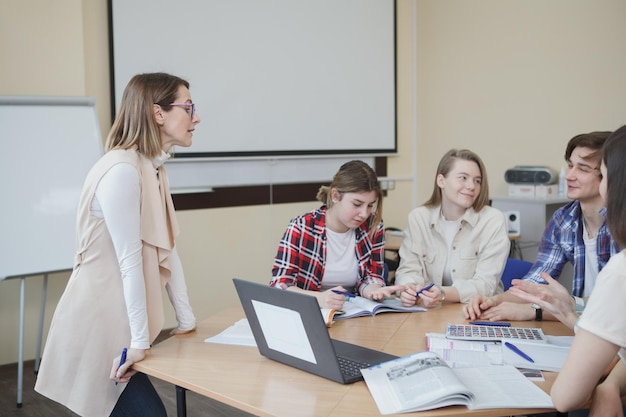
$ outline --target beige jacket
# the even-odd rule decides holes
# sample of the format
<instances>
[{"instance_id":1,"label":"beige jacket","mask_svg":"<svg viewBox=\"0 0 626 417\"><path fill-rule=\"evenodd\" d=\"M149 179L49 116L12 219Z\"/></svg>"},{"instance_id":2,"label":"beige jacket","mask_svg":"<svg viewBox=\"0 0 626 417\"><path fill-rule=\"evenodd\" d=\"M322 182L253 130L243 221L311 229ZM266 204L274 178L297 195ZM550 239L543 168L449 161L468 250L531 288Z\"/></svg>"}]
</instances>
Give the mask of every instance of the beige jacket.
<instances>
[{"instance_id":1,"label":"beige jacket","mask_svg":"<svg viewBox=\"0 0 626 417\"><path fill-rule=\"evenodd\" d=\"M111 239L103 219L91 215L90 209L97 185L104 174L115 164L126 162L135 166L139 172L141 189L141 226L143 269L146 288L146 300L150 341L154 340L161 330L164 322L162 299L162 290L170 276L168 257L178 233L178 227L165 173L155 176L152 162L134 150L114 150L106 153L93 167L86 178L78 208L77 229L77 247L73 272L55 311L47 339L35 388L38 392L66 406L79 415L87 417L108 417L126 384L116 385L109 377L112 361L130 341L130 332L118 263Z\"/></svg>"},{"instance_id":2,"label":"beige jacket","mask_svg":"<svg viewBox=\"0 0 626 417\"><path fill-rule=\"evenodd\" d=\"M486 206L479 213L471 208L466 211L461 220L461 226L453 241L451 257L451 270L453 285L459 292L461 302L468 302L473 295L478 294L489 296L503 292L501 276L509 251L510 246L504 214L496 209ZM442 285L442 278L448 255L447 244L439 222L441 208L421 206L413 210L409 215L407 232L399 251L400 265L396 272L395 284L415 283L421 286L431 281L438 285Z\"/></svg>"}]
</instances>

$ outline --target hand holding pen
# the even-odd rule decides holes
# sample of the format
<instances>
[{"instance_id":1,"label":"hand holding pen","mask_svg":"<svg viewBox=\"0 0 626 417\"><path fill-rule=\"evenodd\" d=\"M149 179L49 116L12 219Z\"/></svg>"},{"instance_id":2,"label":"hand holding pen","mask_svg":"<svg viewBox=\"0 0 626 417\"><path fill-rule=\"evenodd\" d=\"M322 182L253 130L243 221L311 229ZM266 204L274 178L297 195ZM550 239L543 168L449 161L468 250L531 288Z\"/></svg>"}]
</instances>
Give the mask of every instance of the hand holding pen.
<instances>
[{"instance_id":1,"label":"hand holding pen","mask_svg":"<svg viewBox=\"0 0 626 417\"><path fill-rule=\"evenodd\" d=\"M140 361L144 359L146 355L146 350L143 349L123 348L120 356L114 359L110 375L110 378L115 381L116 385L119 383L126 383L137 371L132 369L132 364Z\"/></svg>"},{"instance_id":2,"label":"hand holding pen","mask_svg":"<svg viewBox=\"0 0 626 417\"><path fill-rule=\"evenodd\" d=\"M347 291L336 289L332 289L331 291L336 294L344 295L346 298L355 297L356 297L356 295Z\"/></svg>"},{"instance_id":3,"label":"hand holding pen","mask_svg":"<svg viewBox=\"0 0 626 417\"><path fill-rule=\"evenodd\" d=\"M421 298L425 307L430 308L440 306L445 298L445 294L443 288L434 283L431 283L417 292L416 297L417 299Z\"/></svg>"},{"instance_id":4,"label":"hand holding pen","mask_svg":"<svg viewBox=\"0 0 626 417\"><path fill-rule=\"evenodd\" d=\"M116 378L118 378L119 379L122 375L120 368L126 362L127 354L127 349L128 348L124 347L121 354L118 365L118 369L116 373ZM118 381L116 381L115 384L116 386L118 383Z\"/></svg>"},{"instance_id":5,"label":"hand holding pen","mask_svg":"<svg viewBox=\"0 0 626 417\"><path fill-rule=\"evenodd\" d=\"M425 307L433 307L439 304L441 297L440 291L433 291L433 288L439 288L433 282L416 291L416 287L413 285L407 286L400 296L403 306L411 306L416 305L421 298Z\"/></svg>"},{"instance_id":6,"label":"hand holding pen","mask_svg":"<svg viewBox=\"0 0 626 417\"><path fill-rule=\"evenodd\" d=\"M424 287L418 291L416 292L415 296L416 298L425 291L427 291L432 288L435 284L433 283L430 284Z\"/></svg>"},{"instance_id":7,"label":"hand holding pen","mask_svg":"<svg viewBox=\"0 0 626 417\"><path fill-rule=\"evenodd\" d=\"M338 310L342 310L344 303L349 298L357 296L347 290L341 286L338 286L333 288L316 294L319 303L322 308L328 308Z\"/></svg>"}]
</instances>

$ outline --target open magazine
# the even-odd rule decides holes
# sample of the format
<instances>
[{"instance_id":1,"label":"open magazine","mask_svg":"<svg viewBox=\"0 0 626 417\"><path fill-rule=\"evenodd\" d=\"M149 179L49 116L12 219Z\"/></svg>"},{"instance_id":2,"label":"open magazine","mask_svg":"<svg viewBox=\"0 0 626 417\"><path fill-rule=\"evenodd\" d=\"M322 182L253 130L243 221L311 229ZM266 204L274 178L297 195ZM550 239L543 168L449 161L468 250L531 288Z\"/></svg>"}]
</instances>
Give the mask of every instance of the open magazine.
<instances>
[{"instance_id":1,"label":"open magazine","mask_svg":"<svg viewBox=\"0 0 626 417\"><path fill-rule=\"evenodd\" d=\"M321 313L325 322L327 327L331 327L334 320L346 319L356 317L369 316L373 316L380 313L393 312L421 312L426 311L426 308L415 306L407 307L403 306L399 298L387 298L382 301L372 300L359 296L347 297L341 310L325 308L321 308Z\"/></svg>"},{"instance_id":2,"label":"open magazine","mask_svg":"<svg viewBox=\"0 0 626 417\"><path fill-rule=\"evenodd\" d=\"M360 370L381 414L388 414L428 410L453 405L463 405L472 410L503 408L523 408L554 409L550 396L528 379L513 366L506 365L483 366L451 369L440 356L433 352L418 352L362 370Z\"/></svg>"},{"instance_id":3,"label":"open magazine","mask_svg":"<svg viewBox=\"0 0 626 417\"><path fill-rule=\"evenodd\" d=\"M427 310L423 307L415 306L407 307L403 306L399 298L386 298L382 301L371 300L360 296L348 297L345 302L341 311L341 315L336 315L335 320L364 316L373 316L380 313L393 312L422 312Z\"/></svg>"},{"instance_id":4,"label":"open magazine","mask_svg":"<svg viewBox=\"0 0 626 417\"><path fill-rule=\"evenodd\" d=\"M406 307L402 305L399 298L387 298L382 301L371 300L360 296L354 297L347 297L341 310L322 308L321 313L328 327L332 325L333 320L347 319L355 317L368 316L373 316L380 313L393 312L421 312L426 311L426 308L416 306Z\"/></svg>"}]
</instances>

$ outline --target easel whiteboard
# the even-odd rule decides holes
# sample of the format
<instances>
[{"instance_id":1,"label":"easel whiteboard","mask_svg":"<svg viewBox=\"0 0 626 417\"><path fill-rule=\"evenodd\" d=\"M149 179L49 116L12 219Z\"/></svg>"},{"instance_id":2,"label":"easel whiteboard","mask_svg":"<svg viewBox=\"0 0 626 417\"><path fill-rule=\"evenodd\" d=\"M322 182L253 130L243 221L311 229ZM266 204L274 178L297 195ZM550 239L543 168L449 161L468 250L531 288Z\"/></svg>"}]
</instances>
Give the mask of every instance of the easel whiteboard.
<instances>
[{"instance_id":1,"label":"easel whiteboard","mask_svg":"<svg viewBox=\"0 0 626 417\"><path fill-rule=\"evenodd\" d=\"M0 137L2 141L2 152L0 156L0 193L3 201L0 219L0 279L71 269L76 245L76 211L84 179L92 165L103 155L103 149L94 100L89 97L34 97L0 96Z\"/></svg>"}]
</instances>

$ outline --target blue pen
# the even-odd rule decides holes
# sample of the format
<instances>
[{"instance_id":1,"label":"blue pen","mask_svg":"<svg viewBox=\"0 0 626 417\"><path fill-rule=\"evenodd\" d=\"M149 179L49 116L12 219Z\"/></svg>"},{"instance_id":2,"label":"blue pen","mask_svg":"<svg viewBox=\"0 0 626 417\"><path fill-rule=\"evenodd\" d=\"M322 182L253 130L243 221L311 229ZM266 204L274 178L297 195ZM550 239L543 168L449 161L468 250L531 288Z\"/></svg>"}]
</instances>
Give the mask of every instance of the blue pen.
<instances>
[{"instance_id":1,"label":"blue pen","mask_svg":"<svg viewBox=\"0 0 626 417\"><path fill-rule=\"evenodd\" d=\"M343 295L346 297L356 297L356 295L352 293L346 291L342 291L334 289L331 290L331 291L337 294Z\"/></svg>"},{"instance_id":2,"label":"blue pen","mask_svg":"<svg viewBox=\"0 0 626 417\"><path fill-rule=\"evenodd\" d=\"M504 342L505 346L526 360L534 364L534 360L532 358L522 351L516 346L511 343L508 342Z\"/></svg>"},{"instance_id":3,"label":"blue pen","mask_svg":"<svg viewBox=\"0 0 626 417\"><path fill-rule=\"evenodd\" d=\"M470 324L475 325L489 326L500 327L509 327L512 325L508 322L499 322L493 321L495 322L487 321L470 321Z\"/></svg>"},{"instance_id":4,"label":"blue pen","mask_svg":"<svg viewBox=\"0 0 626 417\"><path fill-rule=\"evenodd\" d=\"M125 346L122 351L118 368L122 366L125 363L127 354L127 349ZM119 384L118 383L116 380L115 385ZM119 373L119 368L118 371Z\"/></svg>"},{"instance_id":5,"label":"blue pen","mask_svg":"<svg viewBox=\"0 0 626 417\"><path fill-rule=\"evenodd\" d=\"M434 286L436 284L432 283L431 283L417 292L415 296L417 297L423 292L428 290Z\"/></svg>"}]
</instances>

